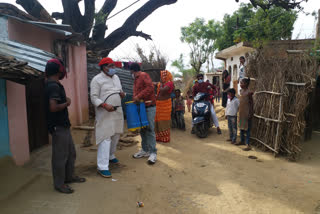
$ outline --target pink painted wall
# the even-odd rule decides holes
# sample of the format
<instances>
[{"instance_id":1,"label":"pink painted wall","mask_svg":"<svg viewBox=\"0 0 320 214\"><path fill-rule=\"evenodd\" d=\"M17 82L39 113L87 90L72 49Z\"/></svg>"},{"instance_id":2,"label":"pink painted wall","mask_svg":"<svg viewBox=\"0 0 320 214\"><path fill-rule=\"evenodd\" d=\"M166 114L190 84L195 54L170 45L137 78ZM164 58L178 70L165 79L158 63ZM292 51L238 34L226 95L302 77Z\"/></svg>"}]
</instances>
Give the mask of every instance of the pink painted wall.
<instances>
[{"instance_id":1,"label":"pink painted wall","mask_svg":"<svg viewBox=\"0 0 320 214\"><path fill-rule=\"evenodd\" d=\"M79 46L69 45L69 51L68 66L69 70L68 74L68 78L62 81L66 91L67 96L73 101L69 109L69 114L72 125L79 125L89 119L88 100L87 73L86 47L84 43ZM29 145L26 102L25 87L21 85L8 81L7 87L9 128L10 142L11 151L14 159L18 165L22 165L29 160ZM27 23L24 23L8 18L8 27L9 39L15 41L36 47L37 48L53 53L53 44L56 39L64 39L64 36L32 25Z\"/></svg>"},{"instance_id":2,"label":"pink painted wall","mask_svg":"<svg viewBox=\"0 0 320 214\"><path fill-rule=\"evenodd\" d=\"M72 125L78 125L88 120L89 118L88 92L87 79L87 64L86 51L86 47L83 43L83 45L77 46L69 45L68 68L69 72L67 74L68 76L62 82L65 88L67 96L71 98L71 104L69 108L69 115Z\"/></svg>"},{"instance_id":3,"label":"pink painted wall","mask_svg":"<svg viewBox=\"0 0 320 214\"><path fill-rule=\"evenodd\" d=\"M52 52L53 48L53 41L56 39L62 39L63 37L62 35L55 33L39 27L12 19L8 18L8 27L9 39L15 41L30 45L48 52Z\"/></svg>"},{"instance_id":4,"label":"pink painted wall","mask_svg":"<svg viewBox=\"0 0 320 214\"><path fill-rule=\"evenodd\" d=\"M69 70L68 74L68 78L63 80L62 83L65 88L67 96L72 100L72 103L68 110L69 112L70 118L72 125L79 125L89 119L88 100L87 73L87 67L86 48L85 44L80 44L80 46L69 45L69 51L68 66ZM9 19L8 26L9 35L9 39L36 47L45 51L53 53L53 46L54 40L59 39L63 39L65 36L29 24L20 22L16 20Z\"/></svg>"},{"instance_id":5,"label":"pink painted wall","mask_svg":"<svg viewBox=\"0 0 320 214\"><path fill-rule=\"evenodd\" d=\"M9 134L10 148L13 158L17 165L22 165L30 159L29 151L29 144L27 118L27 109L26 104L25 85L18 84L7 80L7 96L8 116Z\"/></svg>"}]
</instances>

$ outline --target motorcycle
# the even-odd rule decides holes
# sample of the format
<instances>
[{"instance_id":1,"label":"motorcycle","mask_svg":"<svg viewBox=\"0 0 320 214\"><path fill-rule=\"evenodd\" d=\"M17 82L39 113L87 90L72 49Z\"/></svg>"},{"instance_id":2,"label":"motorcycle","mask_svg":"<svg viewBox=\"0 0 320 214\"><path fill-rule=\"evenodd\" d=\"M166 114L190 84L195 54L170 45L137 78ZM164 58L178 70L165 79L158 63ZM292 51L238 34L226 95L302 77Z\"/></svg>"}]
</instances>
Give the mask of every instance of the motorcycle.
<instances>
[{"instance_id":1,"label":"motorcycle","mask_svg":"<svg viewBox=\"0 0 320 214\"><path fill-rule=\"evenodd\" d=\"M194 133L200 138L206 138L208 135L209 130L213 125L211 117L210 106L210 102L205 100L209 95L205 93L199 93L194 97L194 101L192 107L192 111L193 129Z\"/></svg>"}]
</instances>

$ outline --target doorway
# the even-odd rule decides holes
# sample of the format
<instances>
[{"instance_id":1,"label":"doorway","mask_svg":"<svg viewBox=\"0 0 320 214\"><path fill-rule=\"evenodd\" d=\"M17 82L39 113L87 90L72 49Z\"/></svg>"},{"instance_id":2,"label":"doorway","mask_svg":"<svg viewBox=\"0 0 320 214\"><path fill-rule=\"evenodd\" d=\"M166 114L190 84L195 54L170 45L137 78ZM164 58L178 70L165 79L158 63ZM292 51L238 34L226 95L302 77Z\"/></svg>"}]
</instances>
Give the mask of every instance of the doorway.
<instances>
[{"instance_id":1,"label":"doorway","mask_svg":"<svg viewBox=\"0 0 320 214\"><path fill-rule=\"evenodd\" d=\"M232 81L233 79L233 87L236 91L236 94L238 94L238 74L237 65L234 65L233 68Z\"/></svg>"},{"instance_id":2,"label":"doorway","mask_svg":"<svg viewBox=\"0 0 320 214\"><path fill-rule=\"evenodd\" d=\"M29 145L30 152L40 147L49 143L49 139L47 127L46 115L45 108L44 85L44 79L38 79L34 80L31 80L27 83L26 88L27 112L28 123Z\"/></svg>"},{"instance_id":3,"label":"doorway","mask_svg":"<svg viewBox=\"0 0 320 214\"><path fill-rule=\"evenodd\" d=\"M7 97L6 92L6 80L2 79L0 79L0 157L11 155L10 148L9 136L8 119Z\"/></svg>"}]
</instances>

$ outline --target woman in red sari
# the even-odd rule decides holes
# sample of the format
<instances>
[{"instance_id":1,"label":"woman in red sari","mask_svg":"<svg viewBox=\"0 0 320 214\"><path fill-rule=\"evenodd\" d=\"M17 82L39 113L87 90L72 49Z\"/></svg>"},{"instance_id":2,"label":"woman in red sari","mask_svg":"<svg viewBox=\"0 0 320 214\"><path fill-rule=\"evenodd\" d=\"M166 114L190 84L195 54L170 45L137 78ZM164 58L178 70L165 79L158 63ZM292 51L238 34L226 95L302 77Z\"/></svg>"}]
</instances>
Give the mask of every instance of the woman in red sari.
<instances>
[{"instance_id":1,"label":"woman in red sari","mask_svg":"<svg viewBox=\"0 0 320 214\"><path fill-rule=\"evenodd\" d=\"M170 94L171 94L174 89L173 79L172 75L169 71L165 70L164 70L162 71L161 72L161 81L162 82L158 83L157 92L156 109L155 124L156 140L160 142L166 142L164 143L170 142L170 133L171 117L172 103Z\"/></svg>"}]
</instances>

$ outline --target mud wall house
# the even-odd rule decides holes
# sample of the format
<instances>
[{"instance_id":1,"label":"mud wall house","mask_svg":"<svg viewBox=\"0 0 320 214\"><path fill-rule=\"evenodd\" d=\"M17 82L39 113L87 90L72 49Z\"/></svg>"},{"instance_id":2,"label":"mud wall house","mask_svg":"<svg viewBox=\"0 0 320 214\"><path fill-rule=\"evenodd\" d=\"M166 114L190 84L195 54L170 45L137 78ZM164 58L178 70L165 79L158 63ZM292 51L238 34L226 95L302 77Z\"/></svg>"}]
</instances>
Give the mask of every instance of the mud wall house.
<instances>
[{"instance_id":1,"label":"mud wall house","mask_svg":"<svg viewBox=\"0 0 320 214\"><path fill-rule=\"evenodd\" d=\"M69 109L69 113L72 125L79 125L88 119L87 69L86 60L86 47L81 37L73 32L70 26L39 22L28 21L5 15L0 14L0 54L10 58L2 58L0 75L0 156L11 155L17 164L21 165L28 161L30 156L30 152L48 143L49 139L48 135L44 105L44 73L46 62L50 59L58 56L63 59L67 69L68 78L62 81L66 91L67 96L71 98L72 103Z\"/></svg>"},{"instance_id":2,"label":"mud wall house","mask_svg":"<svg viewBox=\"0 0 320 214\"><path fill-rule=\"evenodd\" d=\"M214 69L213 72L205 73L205 81L209 80L210 83L214 85L217 85L217 83L220 87L221 90L222 86L222 70L220 70Z\"/></svg>"},{"instance_id":3,"label":"mud wall house","mask_svg":"<svg viewBox=\"0 0 320 214\"><path fill-rule=\"evenodd\" d=\"M316 59L307 55L311 55L310 50L315 47L315 39L302 40L270 41L256 51L251 48L256 54L249 55L247 67L247 75L253 79L252 83L250 87L255 91L254 99L255 105L254 119L251 137L257 144L266 148L274 152L274 154L284 154L293 159L297 158L302 150L301 144L303 139L303 134L307 140L308 132L310 136L313 130L312 123L313 115L316 115L320 108L316 107L312 107L312 94L314 94L315 86L314 82L316 75ZM247 43L241 43L216 53L216 58L226 61L226 69L231 70L233 86L238 76L237 68L238 62L233 64L233 60L238 59L240 55L246 55L250 49L242 47Z\"/></svg>"}]
</instances>

